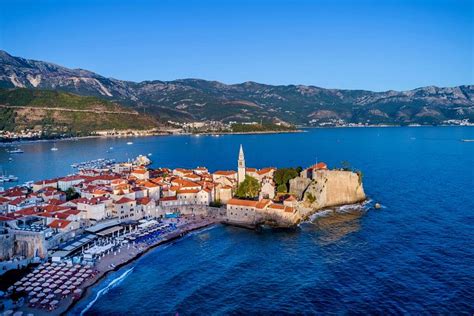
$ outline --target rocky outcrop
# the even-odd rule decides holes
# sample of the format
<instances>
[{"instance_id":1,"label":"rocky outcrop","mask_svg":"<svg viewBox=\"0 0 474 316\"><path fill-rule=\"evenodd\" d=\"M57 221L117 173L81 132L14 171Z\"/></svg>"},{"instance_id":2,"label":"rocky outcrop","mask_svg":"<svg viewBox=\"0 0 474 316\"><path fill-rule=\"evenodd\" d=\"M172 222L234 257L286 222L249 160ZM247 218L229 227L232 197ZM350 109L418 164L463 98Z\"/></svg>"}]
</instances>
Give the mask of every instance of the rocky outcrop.
<instances>
[{"instance_id":1,"label":"rocky outcrop","mask_svg":"<svg viewBox=\"0 0 474 316\"><path fill-rule=\"evenodd\" d=\"M357 173L351 171L331 170L319 170L314 173L312 180L300 177L293 179L290 183L290 190L302 196L297 206L297 211L302 219L306 218L319 210L330 207L358 203L364 201L366 197L363 187L361 176ZM302 189L305 183L309 183L306 188Z\"/></svg>"},{"instance_id":2,"label":"rocky outcrop","mask_svg":"<svg viewBox=\"0 0 474 316\"><path fill-rule=\"evenodd\" d=\"M311 179L301 177L297 177L295 178L290 180L290 188L289 192L294 195L299 200L303 199L303 195L307 188L311 183Z\"/></svg>"}]
</instances>

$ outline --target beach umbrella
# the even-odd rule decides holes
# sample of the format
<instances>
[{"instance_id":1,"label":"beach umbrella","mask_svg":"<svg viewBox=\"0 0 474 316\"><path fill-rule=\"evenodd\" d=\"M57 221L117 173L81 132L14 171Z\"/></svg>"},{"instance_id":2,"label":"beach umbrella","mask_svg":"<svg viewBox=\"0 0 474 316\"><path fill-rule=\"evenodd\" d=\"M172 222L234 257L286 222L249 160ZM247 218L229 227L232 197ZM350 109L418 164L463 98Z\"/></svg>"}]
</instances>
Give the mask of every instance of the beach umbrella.
<instances>
[{"instance_id":1,"label":"beach umbrella","mask_svg":"<svg viewBox=\"0 0 474 316\"><path fill-rule=\"evenodd\" d=\"M28 287L24 290L27 292L31 292L34 288L30 286L31 287Z\"/></svg>"},{"instance_id":2,"label":"beach umbrella","mask_svg":"<svg viewBox=\"0 0 474 316\"><path fill-rule=\"evenodd\" d=\"M35 286L34 291L41 291L42 289L42 287L36 287Z\"/></svg>"},{"instance_id":3,"label":"beach umbrella","mask_svg":"<svg viewBox=\"0 0 474 316\"><path fill-rule=\"evenodd\" d=\"M23 286L27 286L31 284L31 282L29 281L27 281L23 283Z\"/></svg>"},{"instance_id":4,"label":"beach umbrella","mask_svg":"<svg viewBox=\"0 0 474 316\"><path fill-rule=\"evenodd\" d=\"M48 299L43 299L45 300L42 300L40 304L44 305L50 302L49 301Z\"/></svg>"},{"instance_id":5,"label":"beach umbrella","mask_svg":"<svg viewBox=\"0 0 474 316\"><path fill-rule=\"evenodd\" d=\"M34 304L38 302L40 300L37 298L32 298L29 302L32 304Z\"/></svg>"},{"instance_id":6,"label":"beach umbrella","mask_svg":"<svg viewBox=\"0 0 474 316\"><path fill-rule=\"evenodd\" d=\"M30 285L36 287L40 285L40 283L39 282L35 282Z\"/></svg>"},{"instance_id":7,"label":"beach umbrella","mask_svg":"<svg viewBox=\"0 0 474 316\"><path fill-rule=\"evenodd\" d=\"M50 302L50 305L53 306L57 305L59 302L58 300L54 300Z\"/></svg>"},{"instance_id":8,"label":"beach umbrella","mask_svg":"<svg viewBox=\"0 0 474 316\"><path fill-rule=\"evenodd\" d=\"M11 315L13 314L13 310L8 310L3 313L4 316Z\"/></svg>"},{"instance_id":9,"label":"beach umbrella","mask_svg":"<svg viewBox=\"0 0 474 316\"><path fill-rule=\"evenodd\" d=\"M44 294L45 293L48 293L52 291L50 288L47 288L43 289Z\"/></svg>"},{"instance_id":10,"label":"beach umbrella","mask_svg":"<svg viewBox=\"0 0 474 316\"><path fill-rule=\"evenodd\" d=\"M15 286L19 286L23 283L20 281L18 281L14 283Z\"/></svg>"},{"instance_id":11,"label":"beach umbrella","mask_svg":"<svg viewBox=\"0 0 474 316\"><path fill-rule=\"evenodd\" d=\"M54 294L60 294L62 291L62 289L56 289L54 292Z\"/></svg>"},{"instance_id":12,"label":"beach umbrella","mask_svg":"<svg viewBox=\"0 0 474 316\"><path fill-rule=\"evenodd\" d=\"M19 293L20 292L24 290L26 289L23 287L19 287L16 289Z\"/></svg>"},{"instance_id":13,"label":"beach umbrella","mask_svg":"<svg viewBox=\"0 0 474 316\"><path fill-rule=\"evenodd\" d=\"M81 277L77 279L77 281L82 282L84 281L84 278Z\"/></svg>"},{"instance_id":14,"label":"beach umbrella","mask_svg":"<svg viewBox=\"0 0 474 316\"><path fill-rule=\"evenodd\" d=\"M34 274L33 273L29 273L28 275L27 273L27 278L33 277Z\"/></svg>"},{"instance_id":15,"label":"beach umbrella","mask_svg":"<svg viewBox=\"0 0 474 316\"><path fill-rule=\"evenodd\" d=\"M64 283L65 285L69 285L73 283L71 282L73 281L69 280Z\"/></svg>"},{"instance_id":16,"label":"beach umbrella","mask_svg":"<svg viewBox=\"0 0 474 316\"><path fill-rule=\"evenodd\" d=\"M73 283L76 287L77 286L81 285L82 282L81 281L77 281Z\"/></svg>"},{"instance_id":17,"label":"beach umbrella","mask_svg":"<svg viewBox=\"0 0 474 316\"><path fill-rule=\"evenodd\" d=\"M46 278L42 277L38 279L37 278L37 282L43 282L46 280L44 279Z\"/></svg>"},{"instance_id":18,"label":"beach umbrella","mask_svg":"<svg viewBox=\"0 0 474 316\"><path fill-rule=\"evenodd\" d=\"M55 295L51 294L47 296L46 295L46 299L51 299L55 297L53 296Z\"/></svg>"},{"instance_id":19,"label":"beach umbrella","mask_svg":"<svg viewBox=\"0 0 474 316\"><path fill-rule=\"evenodd\" d=\"M63 290L67 288L67 285L64 284L59 287L59 288Z\"/></svg>"},{"instance_id":20,"label":"beach umbrella","mask_svg":"<svg viewBox=\"0 0 474 316\"><path fill-rule=\"evenodd\" d=\"M50 283L51 282L46 282L41 285L44 287L49 287Z\"/></svg>"},{"instance_id":21,"label":"beach umbrella","mask_svg":"<svg viewBox=\"0 0 474 316\"><path fill-rule=\"evenodd\" d=\"M43 265L47 266L52 265L50 264L52 263L48 262Z\"/></svg>"},{"instance_id":22,"label":"beach umbrella","mask_svg":"<svg viewBox=\"0 0 474 316\"><path fill-rule=\"evenodd\" d=\"M69 295L70 293L70 291L68 290L66 290L62 292L62 295Z\"/></svg>"},{"instance_id":23,"label":"beach umbrella","mask_svg":"<svg viewBox=\"0 0 474 316\"><path fill-rule=\"evenodd\" d=\"M73 290L77 287L74 285L69 285L68 288L69 290Z\"/></svg>"},{"instance_id":24,"label":"beach umbrella","mask_svg":"<svg viewBox=\"0 0 474 316\"><path fill-rule=\"evenodd\" d=\"M67 272L66 271L65 276L71 276L72 274L72 272Z\"/></svg>"},{"instance_id":25,"label":"beach umbrella","mask_svg":"<svg viewBox=\"0 0 474 316\"><path fill-rule=\"evenodd\" d=\"M60 277L61 278L57 281L55 282L60 282L61 284L61 280L64 281L68 279L68 277L67 276L64 276Z\"/></svg>"},{"instance_id":26,"label":"beach umbrella","mask_svg":"<svg viewBox=\"0 0 474 316\"><path fill-rule=\"evenodd\" d=\"M36 296L39 298L45 297L47 295L44 293L40 293Z\"/></svg>"},{"instance_id":27,"label":"beach umbrella","mask_svg":"<svg viewBox=\"0 0 474 316\"><path fill-rule=\"evenodd\" d=\"M80 289L76 289L75 291L74 289L74 294L79 294L83 291Z\"/></svg>"},{"instance_id":28,"label":"beach umbrella","mask_svg":"<svg viewBox=\"0 0 474 316\"><path fill-rule=\"evenodd\" d=\"M23 315L23 311L18 311L14 313L13 316L22 316Z\"/></svg>"},{"instance_id":29,"label":"beach umbrella","mask_svg":"<svg viewBox=\"0 0 474 316\"><path fill-rule=\"evenodd\" d=\"M50 284L49 288L52 289L56 288L59 286L57 284L53 283L51 284Z\"/></svg>"}]
</instances>

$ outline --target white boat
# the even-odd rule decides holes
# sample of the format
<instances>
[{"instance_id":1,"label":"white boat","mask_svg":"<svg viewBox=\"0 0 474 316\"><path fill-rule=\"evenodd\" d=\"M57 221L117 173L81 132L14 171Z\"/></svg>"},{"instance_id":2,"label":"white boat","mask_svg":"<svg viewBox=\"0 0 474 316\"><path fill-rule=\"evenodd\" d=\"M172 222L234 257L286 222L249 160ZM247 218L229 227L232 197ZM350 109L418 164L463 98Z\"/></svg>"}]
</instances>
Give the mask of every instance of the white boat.
<instances>
[{"instance_id":1,"label":"white boat","mask_svg":"<svg viewBox=\"0 0 474 316\"><path fill-rule=\"evenodd\" d=\"M462 142L474 142L474 139L461 139Z\"/></svg>"},{"instance_id":2,"label":"white boat","mask_svg":"<svg viewBox=\"0 0 474 316\"><path fill-rule=\"evenodd\" d=\"M129 145L132 145L134 143L130 141L125 144Z\"/></svg>"},{"instance_id":3,"label":"white boat","mask_svg":"<svg viewBox=\"0 0 474 316\"><path fill-rule=\"evenodd\" d=\"M13 148L15 149L7 150L8 153L13 154L23 153L24 151L22 149L18 148Z\"/></svg>"},{"instance_id":4,"label":"white boat","mask_svg":"<svg viewBox=\"0 0 474 316\"><path fill-rule=\"evenodd\" d=\"M58 151L58 148L55 146L51 148L51 151Z\"/></svg>"}]
</instances>

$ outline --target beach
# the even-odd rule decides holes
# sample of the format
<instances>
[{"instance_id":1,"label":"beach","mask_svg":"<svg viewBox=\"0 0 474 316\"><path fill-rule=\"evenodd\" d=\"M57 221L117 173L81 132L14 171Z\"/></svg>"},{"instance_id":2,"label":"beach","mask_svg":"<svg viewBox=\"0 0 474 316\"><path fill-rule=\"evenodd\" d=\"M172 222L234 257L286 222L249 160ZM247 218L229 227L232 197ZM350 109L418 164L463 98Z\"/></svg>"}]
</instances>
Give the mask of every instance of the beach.
<instances>
[{"instance_id":1,"label":"beach","mask_svg":"<svg viewBox=\"0 0 474 316\"><path fill-rule=\"evenodd\" d=\"M69 295L60 301L56 308L53 310L35 307L30 307L25 301L25 305L17 309L25 314L41 315L60 314L66 314L80 299L85 298L90 294L89 289L100 282L109 273L115 271L137 259L154 248L180 238L191 232L219 223L220 219L205 217L185 217L185 216L176 221L177 229L164 235L155 242L150 244L142 243L129 244L120 246L116 251L106 255L97 262L93 269L94 272L91 277L87 279L78 288L82 293L78 295Z\"/></svg>"}]
</instances>

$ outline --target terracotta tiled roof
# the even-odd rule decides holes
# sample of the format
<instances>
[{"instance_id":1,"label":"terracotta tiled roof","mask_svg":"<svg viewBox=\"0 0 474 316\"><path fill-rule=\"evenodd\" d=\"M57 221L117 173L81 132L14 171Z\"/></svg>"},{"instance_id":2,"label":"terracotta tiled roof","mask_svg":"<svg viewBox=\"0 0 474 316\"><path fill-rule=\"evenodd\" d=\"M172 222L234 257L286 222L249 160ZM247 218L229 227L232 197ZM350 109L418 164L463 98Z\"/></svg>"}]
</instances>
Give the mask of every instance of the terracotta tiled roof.
<instances>
[{"instance_id":1,"label":"terracotta tiled roof","mask_svg":"<svg viewBox=\"0 0 474 316\"><path fill-rule=\"evenodd\" d=\"M199 192L199 190L195 189L181 189L177 191L177 194L194 194Z\"/></svg>"},{"instance_id":2,"label":"terracotta tiled roof","mask_svg":"<svg viewBox=\"0 0 474 316\"><path fill-rule=\"evenodd\" d=\"M122 204L127 203L134 202L134 200L124 197L123 197L114 203L118 204Z\"/></svg>"},{"instance_id":3,"label":"terracotta tiled roof","mask_svg":"<svg viewBox=\"0 0 474 316\"><path fill-rule=\"evenodd\" d=\"M175 196L171 196L167 197L164 197L159 200L161 201L170 201L177 200L177 197Z\"/></svg>"},{"instance_id":4,"label":"terracotta tiled roof","mask_svg":"<svg viewBox=\"0 0 474 316\"><path fill-rule=\"evenodd\" d=\"M233 175L237 173L236 171L220 171L222 170L214 172L214 175L219 175L228 176Z\"/></svg>"},{"instance_id":5,"label":"terracotta tiled roof","mask_svg":"<svg viewBox=\"0 0 474 316\"><path fill-rule=\"evenodd\" d=\"M264 168L259 170L258 172L257 170L257 174L262 175L269 173L272 171L275 171L276 169L272 167L267 167L269 168Z\"/></svg>"},{"instance_id":6,"label":"terracotta tiled roof","mask_svg":"<svg viewBox=\"0 0 474 316\"><path fill-rule=\"evenodd\" d=\"M144 205L145 205L149 204L152 200L148 197L142 197L144 198L139 198L135 201L137 201L137 204Z\"/></svg>"},{"instance_id":7,"label":"terracotta tiled roof","mask_svg":"<svg viewBox=\"0 0 474 316\"><path fill-rule=\"evenodd\" d=\"M48 225L49 227L54 228L64 228L68 226L71 222L71 221L59 219L56 219Z\"/></svg>"},{"instance_id":8,"label":"terracotta tiled roof","mask_svg":"<svg viewBox=\"0 0 474 316\"><path fill-rule=\"evenodd\" d=\"M256 201L244 200L233 198L226 203L229 205L239 206L252 207L256 207L256 206L258 202Z\"/></svg>"}]
</instances>

